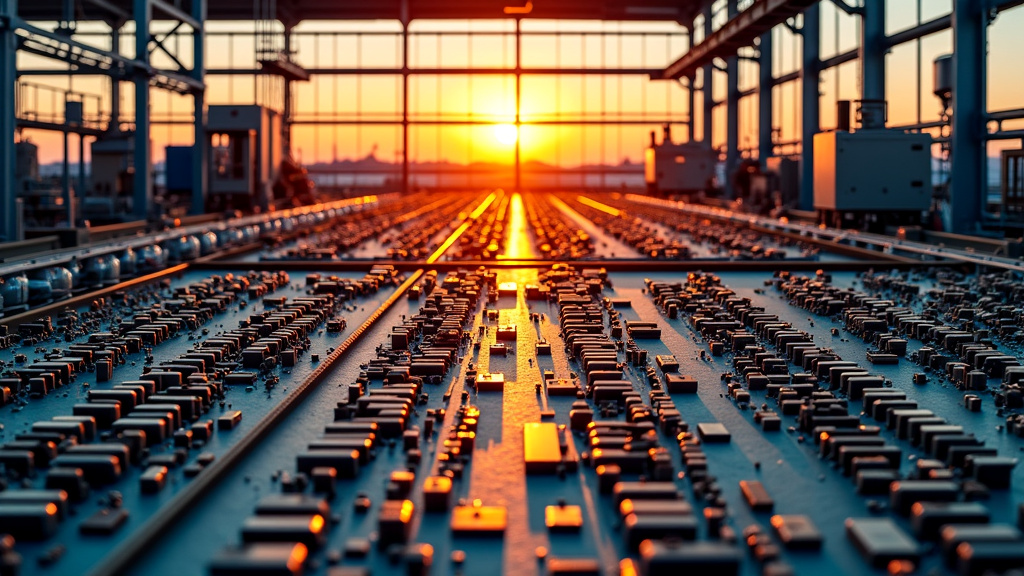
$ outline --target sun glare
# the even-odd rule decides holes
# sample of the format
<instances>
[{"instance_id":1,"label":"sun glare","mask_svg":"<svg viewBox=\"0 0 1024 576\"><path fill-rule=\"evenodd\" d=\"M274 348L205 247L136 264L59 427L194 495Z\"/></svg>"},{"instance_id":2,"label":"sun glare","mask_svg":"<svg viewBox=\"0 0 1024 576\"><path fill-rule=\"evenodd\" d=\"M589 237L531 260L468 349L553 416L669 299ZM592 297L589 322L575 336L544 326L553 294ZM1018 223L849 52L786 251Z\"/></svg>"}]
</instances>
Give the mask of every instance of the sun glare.
<instances>
[{"instance_id":1,"label":"sun glare","mask_svg":"<svg viewBox=\"0 0 1024 576\"><path fill-rule=\"evenodd\" d=\"M512 145L517 141L519 136L517 126L510 124L500 124L495 126L494 131L496 140L503 145Z\"/></svg>"}]
</instances>

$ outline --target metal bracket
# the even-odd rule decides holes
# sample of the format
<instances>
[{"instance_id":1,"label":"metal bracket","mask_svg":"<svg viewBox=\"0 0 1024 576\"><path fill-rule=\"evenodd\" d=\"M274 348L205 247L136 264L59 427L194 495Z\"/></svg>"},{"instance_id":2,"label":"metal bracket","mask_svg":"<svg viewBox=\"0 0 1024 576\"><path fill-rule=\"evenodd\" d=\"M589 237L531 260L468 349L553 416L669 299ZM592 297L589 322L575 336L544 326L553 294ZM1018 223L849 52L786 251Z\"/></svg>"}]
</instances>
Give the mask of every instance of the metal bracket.
<instances>
[{"instance_id":1,"label":"metal bracket","mask_svg":"<svg viewBox=\"0 0 1024 576\"><path fill-rule=\"evenodd\" d=\"M803 32L802 26L799 27L795 25L794 21L792 18L784 21L782 24L794 34L800 36Z\"/></svg>"},{"instance_id":2,"label":"metal bracket","mask_svg":"<svg viewBox=\"0 0 1024 576\"><path fill-rule=\"evenodd\" d=\"M865 12L865 8L860 6L852 6L847 4L845 0L831 0L834 5L841 10L847 14L852 16L856 15L863 16Z\"/></svg>"}]
</instances>

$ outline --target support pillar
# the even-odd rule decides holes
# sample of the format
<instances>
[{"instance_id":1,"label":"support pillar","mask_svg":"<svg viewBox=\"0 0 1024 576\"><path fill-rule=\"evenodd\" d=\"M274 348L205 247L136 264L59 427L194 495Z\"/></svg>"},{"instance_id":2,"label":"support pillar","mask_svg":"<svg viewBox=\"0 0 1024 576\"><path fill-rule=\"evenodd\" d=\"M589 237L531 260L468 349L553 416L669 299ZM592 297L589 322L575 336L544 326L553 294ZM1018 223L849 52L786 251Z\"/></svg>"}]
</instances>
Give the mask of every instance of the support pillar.
<instances>
[{"instance_id":1,"label":"support pillar","mask_svg":"<svg viewBox=\"0 0 1024 576\"><path fill-rule=\"evenodd\" d=\"M712 65L708 64L703 67L702 72L703 109L702 136L702 141L709 146L713 143L713 123L714 107L713 84L713 73L714 69ZM704 42L712 35L712 18L711 3L707 2L702 12L704 17Z\"/></svg>"},{"instance_id":2,"label":"support pillar","mask_svg":"<svg viewBox=\"0 0 1024 576\"><path fill-rule=\"evenodd\" d=\"M150 143L150 114L149 73L144 70L137 70L134 78L135 88L135 114L134 157L133 202L133 217L144 221L151 216L152 190ZM133 0L135 28L136 61L149 65L149 25L151 18L151 6L149 0Z\"/></svg>"},{"instance_id":3,"label":"support pillar","mask_svg":"<svg viewBox=\"0 0 1024 576\"><path fill-rule=\"evenodd\" d=\"M867 0L863 9L861 40L859 51L859 56L861 64L861 77L862 99L867 100L882 100L886 99L885 76L885 20L886 0Z\"/></svg>"},{"instance_id":4,"label":"support pillar","mask_svg":"<svg viewBox=\"0 0 1024 576\"><path fill-rule=\"evenodd\" d=\"M408 21L403 19L402 26L402 176L402 184L401 189L403 194L408 194L410 190L409 136L409 96L408 39Z\"/></svg>"},{"instance_id":5,"label":"support pillar","mask_svg":"<svg viewBox=\"0 0 1024 576\"><path fill-rule=\"evenodd\" d=\"M726 150L725 171L727 198L734 198L738 191L734 189L732 184L739 161L739 102L740 96L738 86L738 55L733 55L726 59L727 88L726 99ZM727 7L728 20L735 18L738 12L736 0L728 0Z\"/></svg>"},{"instance_id":6,"label":"support pillar","mask_svg":"<svg viewBox=\"0 0 1024 576\"><path fill-rule=\"evenodd\" d=\"M514 173L514 192L520 192L522 183L521 176L521 144L520 140L521 120L521 75L522 71L521 64L521 19L516 17L515 24L515 120L516 137L515 144Z\"/></svg>"},{"instance_id":7,"label":"support pillar","mask_svg":"<svg viewBox=\"0 0 1024 576\"><path fill-rule=\"evenodd\" d=\"M192 161L193 168L192 185L191 214L203 214L206 210L206 203L208 184L208 165L209 155L207 151L205 100L205 89L193 91L194 117L194 141ZM205 82L205 32L204 28L193 29L193 50L194 56L191 77L200 82ZM191 15L201 26L205 26L207 0L192 0L192 6Z\"/></svg>"},{"instance_id":8,"label":"support pillar","mask_svg":"<svg viewBox=\"0 0 1024 576\"><path fill-rule=\"evenodd\" d=\"M986 17L975 0L955 0L952 18L953 40L953 91L952 96L950 205L952 233L973 233L981 220L981 206L987 192L986 161L986 143L983 137L986 105L986 73L985 69Z\"/></svg>"},{"instance_id":9,"label":"support pillar","mask_svg":"<svg viewBox=\"0 0 1024 576\"><path fill-rule=\"evenodd\" d=\"M283 92L282 131L282 149L285 156L292 157L292 126L293 106L292 85L293 81L288 76L283 76ZM292 34L292 28L290 24L285 24L283 35L285 53L290 60L293 53Z\"/></svg>"},{"instance_id":10,"label":"support pillar","mask_svg":"<svg viewBox=\"0 0 1024 576\"><path fill-rule=\"evenodd\" d=\"M17 14L17 0L0 0L0 84L3 94L0 98L0 235L4 241L17 241L17 223L18 211L15 178L16 151L14 145L16 130L16 112L15 105L17 76L16 72L15 57L17 46L17 36L14 32L11 21Z\"/></svg>"},{"instance_id":11,"label":"support pillar","mask_svg":"<svg viewBox=\"0 0 1024 576\"><path fill-rule=\"evenodd\" d=\"M696 111L695 110L695 75L692 75L687 78L688 115L689 119L687 126L688 138L687 142L692 143L696 141L695 124Z\"/></svg>"},{"instance_id":12,"label":"support pillar","mask_svg":"<svg viewBox=\"0 0 1024 576\"><path fill-rule=\"evenodd\" d=\"M814 172L813 136L820 131L819 98L820 58L820 4L813 4L804 12L802 32L802 50L803 54L801 76L801 163L800 196L799 209L804 210L814 210L814 192L813 188Z\"/></svg>"},{"instance_id":13,"label":"support pillar","mask_svg":"<svg viewBox=\"0 0 1024 576\"><path fill-rule=\"evenodd\" d=\"M106 131L116 134L120 132L120 113L121 105L120 80L117 75L112 74L110 77L110 93L111 105L110 120ZM111 25L111 52L116 55L120 53L120 30L124 22L118 21Z\"/></svg>"},{"instance_id":14,"label":"support pillar","mask_svg":"<svg viewBox=\"0 0 1024 576\"><path fill-rule=\"evenodd\" d=\"M774 80L772 67L773 59L772 32L768 31L760 37L759 54L759 77L758 100L759 113L758 130L758 158L762 170L767 169L766 163L768 158L773 155L773 140L772 136L773 124L773 94Z\"/></svg>"},{"instance_id":15,"label":"support pillar","mask_svg":"<svg viewBox=\"0 0 1024 576\"><path fill-rule=\"evenodd\" d=\"M63 150L61 180L62 200L64 207L64 213L67 227L70 228L74 226L73 196L72 191L70 168L70 132L65 128L62 135Z\"/></svg>"},{"instance_id":16,"label":"support pillar","mask_svg":"<svg viewBox=\"0 0 1024 576\"><path fill-rule=\"evenodd\" d=\"M86 136L80 134L78 138L79 148L78 179L76 194L76 198L84 198L88 195L87 188L87 182L85 158L85 150L86 152L85 140Z\"/></svg>"}]
</instances>

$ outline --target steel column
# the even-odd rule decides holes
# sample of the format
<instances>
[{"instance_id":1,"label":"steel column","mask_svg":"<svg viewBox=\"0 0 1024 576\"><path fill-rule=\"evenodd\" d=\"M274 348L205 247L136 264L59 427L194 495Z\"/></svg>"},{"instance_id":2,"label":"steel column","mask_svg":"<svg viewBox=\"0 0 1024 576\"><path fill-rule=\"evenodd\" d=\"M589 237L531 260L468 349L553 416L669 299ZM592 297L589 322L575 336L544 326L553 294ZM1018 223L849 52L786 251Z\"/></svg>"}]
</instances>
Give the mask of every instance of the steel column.
<instances>
[{"instance_id":1,"label":"steel column","mask_svg":"<svg viewBox=\"0 0 1024 576\"><path fill-rule=\"evenodd\" d=\"M76 196L80 198L84 198L88 195L87 188L87 182L85 156L86 147L85 142L86 135L78 133L79 151L78 176L78 182Z\"/></svg>"},{"instance_id":2,"label":"steel column","mask_svg":"<svg viewBox=\"0 0 1024 576\"><path fill-rule=\"evenodd\" d=\"M402 67L403 71L402 76L402 177L401 191L406 195L410 192L409 182L410 178L409 147L409 105L408 44L408 21L402 20ZM407 3L403 2L403 8Z\"/></svg>"},{"instance_id":3,"label":"steel column","mask_svg":"<svg viewBox=\"0 0 1024 576\"><path fill-rule=\"evenodd\" d=\"M409 194L410 167L409 162L409 33L408 29L409 23L409 0L400 0L400 21L402 28L401 38L402 46L401 66L402 94L401 125L402 145L401 193Z\"/></svg>"},{"instance_id":4,"label":"steel column","mask_svg":"<svg viewBox=\"0 0 1024 576\"><path fill-rule=\"evenodd\" d=\"M773 153L772 131L773 127L773 91L774 83L772 66L773 58L772 31L769 31L762 35L760 39L758 64L759 69L758 104L759 109L758 132L758 158L762 169L766 169L766 161Z\"/></svg>"},{"instance_id":5,"label":"steel column","mask_svg":"<svg viewBox=\"0 0 1024 576\"><path fill-rule=\"evenodd\" d=\"M713 120L714 108L713 85L713 75L714 69L712 65L708 64L702 68L703 112L702 130L703 134L702 141L710 146L713 140ZM703 42L712 35L712 19L711 2L707 2L702 11L704 18L704 38Z\"/></svg>"},{"instance_id":6,"label":"steel column","mask_svg":"<svg viewBox=\"0 0 1024 576\"><path fill-rule=\"evenodd\" d=\"M986 163L986 148L983 136L986 104L986 78L985 55L987 17L982 11L975 0L955 0L953 14L953 38L954 45L951 137L952 161L950 187L951 231L957 233L970 233L975 231L981 217L981 206L987 192Z\"/></svg>"},{"instance_id":7,"label":"steel column","mask_svg":"<svg viewBox=\"0 0 1024 576\"><path fill-rule=\"evenodd\" d=\"M733 189L732 183L739 160L739 121L738 117L739 109L738 66L738 56L734 54L726 59L727 90L726 101L726 150L725 171L727 198L735 197L738 191ZM738 13L736 0L727 0L727 14L730 22Z\"/></svg>"},{"instance_id":8,"label":"steel column","mask_svg":"<svg viewBox=\"0 0 1024 576\"><path fill-rule=\"evenodd\" d=\"M111 74L110 77L110 92L111 104L110 121L108 125L107 130L114 133L120 133L120 113L121 107L120 78L116 75ZM120 22L116 22L111 25L111 52L118 55L120 51L120 30L124 23Z\"/></svg>"},{"instance_id":9,"label":"steel column","mask_svg":"<svg viewBox=\"0 0 1024 576\"><path fill-rule=\"evenodd\" d=\"M205 103L205 89L193 91L194 117L194 144L192 154L193 161L191 214L203 214L206 210L206 200L208 184L208 163ZM201 25L193 29L193 61L191 77L201 83L205 83L205 28L207 0L192 0L191 18Z\"/></svg>"},{"instance_id":10,"label":"steel column","mask_svg":"<svg viewBox=\"0 0 1024 576\"><path fill-rule=\"evenodd\" d=\"M283 80L282 147L286 156L291 156L292 126L293 108L292 97L292 80L288 77L284 75ZM284 49L290 61L293 52L292 35L292 29L289 25L285 25L283 34L284 44Z\"/></svg>"},{"instance_id":11,"label":"steel column","mask_svg":"<svg viewBox=\"0 0 1024 576\"><path fill-rule=\"evenodd\" d=\"M861 80L862 100L882 100L886 99L885 78L885 57L886 51L885 20L886 0L866 0L863 10L859 55L861 63Z\"/></svg>"},{"instance_id":12,"label":"steel column","mask_svg":"<svg viewBox=\"0 0 1024 576\"><path fill-rule=\"evenodd\" d=\"M143 68L135 70L135 124L134 147L133 215L137 219L143 220L150 218L151 202L150 131L150 103L149 84L150 78L148 72ZM149 59L149 25L151 18L151 6L149 0L133 0L133 16L135 24L135 61L148 65Z\"/></svg>"},{"instance_id":13,"label":"steel column","mask_svg":"<svg viewBox=\"0 0 1024 576\"><path fill-rule=\"evenodd\" d=\"M820 4L813 4L803 14L802 38L803 64L801 72L801 159L800 210L813 210L814 194L813 188L814 170L813 136L820 131L819 101L820 55Z\"/></svg>"},{"instance_id":14,"label":"steel column","mask_svg":"<svg viewBox=\"0 0 1024 576\"><path fill-rule=\"evenodd\" d=\"M520 140L521 118L521 76L522 72L521 59L521 19L516 17L515 22L515 123L516 133L514 167L514 175L515 177L514 188L515 193L521 191L521 151Z\"/></svg>"},{"instance_id":15,"label":"steel column","mask_svg":"<svg viewBox=\"0 0 1024 576\"><path fill-rule=\"evenodd\" d=\"M696 116L695 105L695 75L687 77L687 96L689 121L687 124L688 138L688 142L692 143L696 141L695 124L694 120Z\"/></svg>"},{"instance_id":16,"label":"steel column","mask_svg":"<svg viewBox=\"0 0 1024 576\"><path fill-rule=\"evenodd\" d=\"M15 107L16 89L16 62L17 36L14 32L11 21L17 14L17 0L0 0L0 84L4 92L0 100L0 213L0 234L5 241L17 241L17 197L15 181L15 173L16 153L14 143L16 132L16 111Z\"/></svg>"},{"instance_id":17,"label":"steel column","mask_svg":"<svg viewBox=\"0 0 1024 576\"><path fill-rule=\"evenodd\" d=\"M62 134L63 153L62 160L61 185L62 197L62 201L64 205L64 212L68 227L73 227L73 196L71 186L70 163L69 159L70 149L69 140L71 135L66 129Z\"/></svg>"}]
</instances>

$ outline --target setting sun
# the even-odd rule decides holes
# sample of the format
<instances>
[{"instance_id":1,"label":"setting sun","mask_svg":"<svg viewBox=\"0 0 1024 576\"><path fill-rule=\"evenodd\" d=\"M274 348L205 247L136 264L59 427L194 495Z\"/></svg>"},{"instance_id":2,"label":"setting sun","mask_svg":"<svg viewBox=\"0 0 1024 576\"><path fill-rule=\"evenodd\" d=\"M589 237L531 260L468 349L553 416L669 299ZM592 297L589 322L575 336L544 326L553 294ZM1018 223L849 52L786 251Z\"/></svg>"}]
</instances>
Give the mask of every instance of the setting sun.
<instances>
[{"instance_id":1,"label":"setting sun","mask_svg":"<svg viewBox=\"0 0 1024 576\"><path fill-rule=\"evenodd\" d=\"M500 124L495 126L494 132L496 140L503 145L510 145L515 144L519 137L517 126L510 124Z\"/></svg>"}]
</instances>

